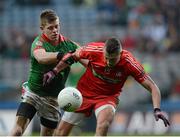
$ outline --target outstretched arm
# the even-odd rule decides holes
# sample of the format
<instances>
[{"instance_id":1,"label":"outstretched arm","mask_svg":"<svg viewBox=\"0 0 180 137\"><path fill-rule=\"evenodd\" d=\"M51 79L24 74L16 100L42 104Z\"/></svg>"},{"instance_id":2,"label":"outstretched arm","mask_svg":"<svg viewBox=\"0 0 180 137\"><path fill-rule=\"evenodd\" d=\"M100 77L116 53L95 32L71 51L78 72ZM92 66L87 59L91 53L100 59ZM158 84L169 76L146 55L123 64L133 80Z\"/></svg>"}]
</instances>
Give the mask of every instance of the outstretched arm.
<instances>
[{"instance_id":1,"label":"outstretched arm","mask_svg":"<svg viewBox=\"0 0 180 137\"><path fill-rule=\"evenodd\" d=\"M73 52L70 52L64 55L63 57L56 66L53 70L53 72L54 70L57 74L65 68L71 65L75 62L79 61L79 57L77 53L77 51Z\"/></svg>"},{"instance_id":2,"label":"outstretched arm","mask_svg":"<svg viewBox=\"0 0 180 137\"><path fill-rule=\"evenodd\" d=\"M155 83L151 78L150 76L147 76L147 80L146 78L145 81L140 84L147 89L147 90L151 92L152 96L153 107L156 108L160 108L161 96L160 91L156 84Z\"/></svg>"},{"instance_id":3,"label":"outstretched arm","mask_svg":"<svg viewBox=\"0 0 180 137\"><path fill-rule=\"evenodd\" d=\"M35 59L41 64L50 64L55 63L64 56L63 55L63 54L59 52L46 52L45 49L41 48L43 49L38 49L33 52Z\"/></svg>"},{"instance_id":4,"label":"outstretched arm","mask_svg":"<svg viewBox=\"0 0 180 137\"><path fill-rule=\"evenodd\" d=\"M167 119L161 111L160 107L161 97L160 91L158 87L155 83L151 78L150 76L147 76L147 80L146 78L145 81L140 84L147 89L147 90L151 92L152 96L152 100L154 109L154 115L157 122L159 119L162 119L166 127L170 125L169 121Z\"/></svg>"},{"instance_id":5,"label":"outstretched arm","mask_svg":"<svg viewBox=\"0 0 180 137\"><path fill-rule=\"evenodd\" d=\"M70 53L65 54L63 57L56 66L56 67L52 69L52 70L48 72L43 75L43 85L45 86L49 84L55 77L59 72L70 65L74 63L73 53L69 52Z\"/></svg>"},{"instance_id":6,"label":"outstretched arm","mask_svg":"<svg viewBox=\"0 0 180 137\"><path fill-rule=\"evenodd\" d=\"M41 37L40 40L36 42L34 47L30 50L32 50L32 53L34 57L38 62L38 63L43 64L49 64L56 63L62 58L64 54L61 52L47 52L43 46L43 43L44 41Z\"/></svg>"},{"instance_id":7,"label":"outstretched arm","mask_svg":"<svg viewBox=\"0 0 180 137\"><path fill-rule=\"evenodd\" d=\"M84 67L87 67L89 61L86 59L80 59L79 54L79 50L76 50L76 51L72 53L70 52L64 55L62 59L62 60L59 61L59 62L53 70L56 74L57 74L65 68L71 65L75 62L79 61Z\"/></svg>"},{"instance_id":8,"label":"outstretched arm","mask_svg":"<svg viewBox=\"0 0 180 137\"><path fill-rule=\"evenodd\" d=\"M58 73L70 65L77 61L79 61L83 66L87 67L89 61L84 59L79 60L79 57L77 53L75 52L73 53L68 53L63 56L63 57L56 66L55 68L48 72L44 74L43 79L43 84L44 86L49 84L54 78Z\"/></svg>"}]
</instances>

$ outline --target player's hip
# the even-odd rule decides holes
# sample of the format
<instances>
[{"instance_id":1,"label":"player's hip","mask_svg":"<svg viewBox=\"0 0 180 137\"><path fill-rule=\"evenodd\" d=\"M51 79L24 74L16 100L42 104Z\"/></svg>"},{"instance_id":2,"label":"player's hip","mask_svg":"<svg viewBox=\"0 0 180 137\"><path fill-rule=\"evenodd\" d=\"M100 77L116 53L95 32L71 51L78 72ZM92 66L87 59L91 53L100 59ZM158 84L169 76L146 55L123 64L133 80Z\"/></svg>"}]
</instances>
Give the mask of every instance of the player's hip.
<instances>
[{"instance_id":1,"label":"player's hip","mask_svg":"<svg viewBox=\"0 0 180 137\"><path fill-rule=\"evenodd\" d=\"M28 103L35 107L39 116L41 116L50 120L57 121L59 120L59 110L57 100L58 99L50 96L42 97L31 91L32 90L28 87L27 83L24 83L22 86L22 92L23 90L22 97L22 102Z\"/></svg>"}]
</instances>

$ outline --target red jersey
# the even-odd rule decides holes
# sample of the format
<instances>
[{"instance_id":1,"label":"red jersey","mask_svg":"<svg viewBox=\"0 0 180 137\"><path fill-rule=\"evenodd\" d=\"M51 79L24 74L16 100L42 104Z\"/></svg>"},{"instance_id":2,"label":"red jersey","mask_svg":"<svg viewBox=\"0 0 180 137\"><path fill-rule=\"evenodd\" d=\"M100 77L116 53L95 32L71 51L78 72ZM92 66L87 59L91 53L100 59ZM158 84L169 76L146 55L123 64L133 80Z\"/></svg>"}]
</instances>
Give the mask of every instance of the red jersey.
<instances>
[{"instance_id":1,"label":"red jersey","mask_svg":"<svg viewBox=\"0 0 180 137\"><path fill-rule=\"evenodd\" d=\"M90 43L86 46L82 47L81 48L79 52L80 59L88 59L89 61L88 67L87 67L86 71L80 79L78 83L77 87L81 92L83 96L88 97L103 97L112 95L119 96L120 93L124 84L128 77L129 76L135 77L133 78L140 83L144 81L146 79L147 75L144 70L144 69L141 64L137 61L129 51L123 50L122 49L120 60L114 67L108 67L105 60L103 52L104 43Z\"/></svg>"}]
</instances>

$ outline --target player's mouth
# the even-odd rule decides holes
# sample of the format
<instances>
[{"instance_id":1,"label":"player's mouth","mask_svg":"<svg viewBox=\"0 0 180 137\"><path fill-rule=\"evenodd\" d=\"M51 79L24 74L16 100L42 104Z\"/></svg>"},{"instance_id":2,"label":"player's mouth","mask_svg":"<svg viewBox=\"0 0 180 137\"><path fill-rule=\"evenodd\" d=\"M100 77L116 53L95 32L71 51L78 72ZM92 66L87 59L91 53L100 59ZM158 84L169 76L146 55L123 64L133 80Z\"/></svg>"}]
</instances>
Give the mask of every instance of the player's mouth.
<instances>
[{"instance_id":1,"label":"player's mouth","mask_svg":"<svg viewBox=\"0 0 180 137\"><path fill-rule=\"evenodd\" d=\"M52 39L58 39L58 34L54 34L53 36L52 34Z\"/></svg>"}]
</instances>

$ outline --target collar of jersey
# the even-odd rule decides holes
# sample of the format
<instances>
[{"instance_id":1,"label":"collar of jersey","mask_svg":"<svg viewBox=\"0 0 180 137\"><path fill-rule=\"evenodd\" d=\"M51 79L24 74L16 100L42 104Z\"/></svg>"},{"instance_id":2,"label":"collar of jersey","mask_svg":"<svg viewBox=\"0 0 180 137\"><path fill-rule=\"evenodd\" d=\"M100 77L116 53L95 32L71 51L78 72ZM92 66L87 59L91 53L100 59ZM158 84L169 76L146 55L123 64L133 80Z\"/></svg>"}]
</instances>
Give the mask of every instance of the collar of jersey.
<instances>
[{"instance_id":1,"label":"collar of jersey","mask_svg":"<svg viewBox=\"0 0 180 137\"><path fill-rule=\"evenodd\" d=\"M50 45L53 45L48 37L43 33L41 37L47 42L52 44ZM57 45L61 42L61 36L59 34L59 41ZM54 46L56 46L55 44Z\"/></svg>"}]
</instances>

